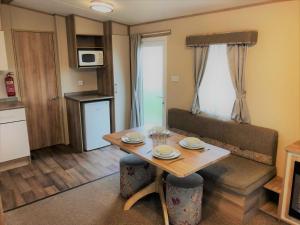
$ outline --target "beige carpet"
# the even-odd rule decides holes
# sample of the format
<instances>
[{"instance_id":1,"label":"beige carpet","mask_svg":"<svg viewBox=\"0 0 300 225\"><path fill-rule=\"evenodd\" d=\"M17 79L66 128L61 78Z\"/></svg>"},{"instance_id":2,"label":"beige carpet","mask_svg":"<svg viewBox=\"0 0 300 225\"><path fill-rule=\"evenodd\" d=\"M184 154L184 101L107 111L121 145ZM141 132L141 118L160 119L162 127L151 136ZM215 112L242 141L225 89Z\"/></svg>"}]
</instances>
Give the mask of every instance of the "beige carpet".
<instances>
[{"instance_id":1,"label":"beige carpet","mask_svg":"<svg viewBox=\"0 0 300 225\"><path fill-rule=\"evenodd\" d=\"M122 209L124 201L119 195L119 174L113 175L66 192L57 195L6 213L6 219L7 225L163 225L159 200L155 194L150 196L139 202L130 210L125 212ZM234 225L236 223L217 212L208 212L203 213L204 218L200 225ZM262 213L258 213L249 224L254 225L276 225L283 224L268 216Z\"/></svg>"}]
</instances>

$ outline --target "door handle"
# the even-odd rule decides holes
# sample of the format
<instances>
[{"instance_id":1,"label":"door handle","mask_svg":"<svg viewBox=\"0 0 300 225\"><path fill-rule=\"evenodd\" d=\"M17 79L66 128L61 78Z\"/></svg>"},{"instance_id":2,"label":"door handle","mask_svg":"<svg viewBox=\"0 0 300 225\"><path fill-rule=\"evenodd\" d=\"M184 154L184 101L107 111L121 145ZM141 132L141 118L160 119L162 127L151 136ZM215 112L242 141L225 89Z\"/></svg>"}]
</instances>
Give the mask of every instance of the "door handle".
<instances>
[{"instance_id":1,"label":"door handle","mask_svg":"<svg viewBox=\"0 0 300 225\"><path fill-rule=\"evenodd\" d=\"M56 97L53 97L49 100L54 101L59 99L59 96L54 96Z\"/></svg>"}]
</instances>

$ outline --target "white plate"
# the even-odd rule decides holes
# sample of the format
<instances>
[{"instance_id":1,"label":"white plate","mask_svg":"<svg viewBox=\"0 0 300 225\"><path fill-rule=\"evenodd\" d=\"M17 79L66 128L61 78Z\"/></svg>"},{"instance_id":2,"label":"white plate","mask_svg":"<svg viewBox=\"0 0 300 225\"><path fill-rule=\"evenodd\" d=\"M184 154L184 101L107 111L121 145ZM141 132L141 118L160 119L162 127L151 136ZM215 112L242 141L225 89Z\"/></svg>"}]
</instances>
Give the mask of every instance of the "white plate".
<instances>
[{"instance_id":1,"label":"white plate","mask_svg":"<svg viewBox=\"0 0 300 225\"><path fill-rule=\"evenodd\" d=\"M162 157L166 157L167 158L172 157L175 153L176 155L176 151L172 151L170 154L162 154L157 151L153 150L153 153L158 156Z\"/></svg>"},{"instance_id":2,"label":"white plate","mask_svg":"<svg viewBox=\"0 0 300 225\"><path fill-rule=\"evenodd\" d=\"M176 149L170 146L167 146L173 151L169 154L161 154L158 150L159 148L165 146L163 145L159 146L158 146L153 149L153 156L158 157L156 158L167 159L171 159L176 158L181 155L180 151L179 151Z\"/></svg>"},{"instance_id":3,"label":"white plate","mask_svg":"<svg viewBox=\"0 0 300 225\"><path fill-rule=\"evenodd\" d=\"M174 148L168 145L164 144L160 145L159 145L154 148L154 151L159 155L164 156L168 156L172 154L174 154L172 153L176 150Z\"/></svg>"},{"instance_id":4,"label":"white plate","mask_svg":"<svg viewBox=\"0 0 300 225\"><path fill-rule=\"evenodd\" d=\"M187 137L181 140L186 143L185 144L185 145L191 147L195 148L197 147L204 146L205 143L198 138L196 137Z\"/></svg>"},{"instance_id":5,"label":"white plate","mask_svg":"<svg viewBox=\"0 0 300 225\"><path fill-rule=\"evenodd\" d=\"M167 157L166 156L162 156L155 154L155 152L152 153L154 157L161 159L165 159L165 160L169 159L173 159L177 158L182 154L178 151L175 151L177 152L173 152L175 153Z\"/></svg>"},{"instance_id":6,"label":"white plate","mask_svg":"<svg viewBox=\"0 0 300 225\"><path fill-rule=\"evenodd\" d=\"M127 139L133 142L138 142L145 139L145 137L142 133L136 132L130 132L124 135L126 136L123 137L129 138Z\"/></svg>"},{"instance_id":7,"label":"white plate","mask_svg":"<svg viewBox=\"0 0 300 225\"><path fill-rule=\"evenodd\" d=\"M137 144L145 142L144 141L144 139L139 140L135 140L133 141L128 138L129 137L124 136L122 137L121 138L122 142L130 144Z\"/></svg>"},{"instance_id":8,"label":"white plate","mask_svg":"<svg viewBox=\"0 0 300 225\"><path fill-rule=\"evenodd\" d=\"M185 141L184 140L180 140L182 141L179 141L179 145L182 147L193 150L201 150L205 148L205 146L204 145L200 145L195 147L196 146L191 146L187 145Z\"/></svg>"}]
</instances>

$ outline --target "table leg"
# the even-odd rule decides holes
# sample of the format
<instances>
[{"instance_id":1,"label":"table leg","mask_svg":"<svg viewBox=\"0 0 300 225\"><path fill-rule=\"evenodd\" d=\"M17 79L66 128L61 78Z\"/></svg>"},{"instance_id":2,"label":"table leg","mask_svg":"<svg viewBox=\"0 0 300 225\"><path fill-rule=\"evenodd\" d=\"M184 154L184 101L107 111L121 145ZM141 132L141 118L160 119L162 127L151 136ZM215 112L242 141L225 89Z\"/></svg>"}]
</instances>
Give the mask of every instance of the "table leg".
<instances>
[{"instance_id":1,"label":"table leg","mask_svg":"<svg viewBox=\"0 0 300 225\"><path fill-rule=\"evenodd\" d=\"M124 208L125 211L130 209L137 201L149 194L153 193L157 193L159 194L162 208L164 220L165 225L169 225L169 222L167 210L165 198L163 188L163 184L162 179L163 171L158 168L156 168L156 174L155 181L150 184L135 194L126 201Z\"/></svg>"},{"instance_id":2,"label":"table leg","mask_svg":"<svg viewBox=\"0 0 300 225\"><path fill-rule=\"evenodd\" d=\"M125 211L129 210L137 201L149 194L157 192L156 191L156 184L157 183L153 182L135 194L126 201L124 208Z\"/></svg>"},{"instance_id":3,"label":"table leg","mask_svg":"<svg viewBox=\"0 0 300 225\"><path fill-rule=\"evenodd\" d=\"M162 209L163 213L164 221L165 225L169 225L169 220L168 216L167 207L165 199L165 197L163 189L163 185L161 185L157 188L159 188L159 192L158 190L159 193L161 204Z\"/></svg>"}]
</instances>

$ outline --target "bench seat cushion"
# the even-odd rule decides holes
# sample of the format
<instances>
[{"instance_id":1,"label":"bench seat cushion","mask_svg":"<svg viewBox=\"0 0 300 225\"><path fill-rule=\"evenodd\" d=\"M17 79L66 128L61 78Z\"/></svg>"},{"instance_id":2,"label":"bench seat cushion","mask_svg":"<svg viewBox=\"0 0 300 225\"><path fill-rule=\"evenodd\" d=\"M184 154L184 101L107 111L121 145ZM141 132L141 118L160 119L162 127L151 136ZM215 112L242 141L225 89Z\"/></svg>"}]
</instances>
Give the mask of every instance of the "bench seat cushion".
<instances>
[{"instance_id":1,"label":"bench seat cushion","mask_svg":"<svg viewBox=\"0 0 300 225\"><path fill-rule=\"evenodd\" d=\"M276 175L276 169L274 166L270 166L260 163L244 158L234 155L230 155L229 157L202 170L198 172L204 179L212 182L221 187L242 195L247 195L251 193L263 185Z\"/></svg>"}]
</instances>

